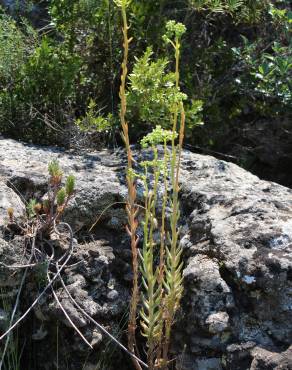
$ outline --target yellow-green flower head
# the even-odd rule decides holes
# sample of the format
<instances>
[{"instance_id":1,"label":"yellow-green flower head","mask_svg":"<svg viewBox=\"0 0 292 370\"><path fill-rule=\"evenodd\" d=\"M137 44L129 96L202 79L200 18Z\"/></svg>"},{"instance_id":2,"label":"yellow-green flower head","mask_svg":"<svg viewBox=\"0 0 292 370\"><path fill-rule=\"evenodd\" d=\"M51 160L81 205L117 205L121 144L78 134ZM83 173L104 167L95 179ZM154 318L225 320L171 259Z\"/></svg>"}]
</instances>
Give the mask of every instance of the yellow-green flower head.
<instances>
[{"instance_id":1,"label":"yellow-green flower head","mask_svg":"<svg viewBox=\"0 0 292 370\"><path fill-rule=\"evenodd\" d=\"M163 168L164 164L164 161L162 160L156 160L158 161L150 160L146 160L148 161L143 161L139 164L143 167L154 167Z\"/></svg>"},{"instance_id":2,"label":"yellow-green flower head","mask_svg":"<svg viewBox=\"0 0 292 370\"><path fill-rule=\"evenodd\" d=\"M115 3L118 7L123 8L127 8L130 4L132 0L114 0Z\"/></svg>"},{"instance_id":3,"label":"yellow-green flower head","mask_svg":"<svg viewBox=\"0 0 292 370\"><path fill-rule=\"evenodd\" d=\"M145 136L141 141L141 145L143 148L147 148L149 146L155 146L161 143L166 143L178 137L177 132L173 133L173 131L163 129L159 124L153 131Z\"/></svg>"},{"instance_id":4,"label":"yellow-green flower head","mask_svg":"<svg viewBox=\"0 0 292 370\"><path fill-rule=\"evenodd\" d=\"M174 37L180 39L185 32L186 32L186 28L184 24L177 22L173 21L175 20L171 20L167 22L166 27L166 33L163 37L163 38L166 42L169 41Z\"/></svg>"}]
</instances>

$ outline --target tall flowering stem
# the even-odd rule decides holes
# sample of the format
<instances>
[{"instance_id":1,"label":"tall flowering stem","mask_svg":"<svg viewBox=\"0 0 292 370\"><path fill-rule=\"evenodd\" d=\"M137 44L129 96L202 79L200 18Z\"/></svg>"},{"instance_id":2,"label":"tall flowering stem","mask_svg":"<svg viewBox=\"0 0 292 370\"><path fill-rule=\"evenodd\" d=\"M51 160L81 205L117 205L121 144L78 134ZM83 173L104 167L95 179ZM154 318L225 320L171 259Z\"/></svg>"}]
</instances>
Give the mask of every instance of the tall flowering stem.
<instances>
[{"instance_id":1,"label":"tall flowering stem","mask_svg":"<svg viewBox=\"0 0 292 370\"><path fill-rule=\"evenodd\" d=\"M116 0L116 4L121 10L123 25L123 41L124 55L122 65L122 70L120 90L119 94L121 103L120 118L122 129L122 137L124 141L127 155L127 171L126 178L128 190L128 196L126 208L128 219L127 232L131 240L132 261L133 279L133 283L128 326L128 347L131 352L135 354L135 339L136 325L137 307L139 298L138 275L138 244L139 240L136 234L138 223L137 219L138 209L136 206L136 193L135 178L133 170L133 157L130 145L128 122L126 120L127 104L126 91L126 81L128 73L128 61L129 45L132 39L128 37L128 32L129 28L127 18L127 14L126 10L131 1L128 0ZM132 360L136 370L141 370L140 364L134 359Z\"/></svg>"},{"instance_id":2,"label":"tall flowering stem","mask_svg":"<svg viewBox=\"0 0 292 370\"><path fill-rule=\"evenodd\" d=\"M169 21L166 26L167 31L164 40L172 46L175 52L175 74L176 88L178 92L173 102L172 117L172 129L174 134L177 131L178 119L180 115L180 123L178 144L176 146L174 135L171 144L171 168L172 198L170 202L171 206L170 231L168 235L169 246L165 246L166 252L166 261L164 282L165 296L164 318L165 318L164 328L163 349L163 357L161 361L161 368L166 370L168 367L168 357L171 333L171 329L174 322L176 312L179 306L183 290L183 282L182 271L183 265L181 259L182 250L179 245L179 237L180 229L178 225L180 216L179 197L179 184L180 166L185 127L185 115L183 101L185 95L179 92L179 81L180 77L179 68L181 41L181 36L185 33L186 29L184 25L173 21Z\"/></svg>"}]
</instances>

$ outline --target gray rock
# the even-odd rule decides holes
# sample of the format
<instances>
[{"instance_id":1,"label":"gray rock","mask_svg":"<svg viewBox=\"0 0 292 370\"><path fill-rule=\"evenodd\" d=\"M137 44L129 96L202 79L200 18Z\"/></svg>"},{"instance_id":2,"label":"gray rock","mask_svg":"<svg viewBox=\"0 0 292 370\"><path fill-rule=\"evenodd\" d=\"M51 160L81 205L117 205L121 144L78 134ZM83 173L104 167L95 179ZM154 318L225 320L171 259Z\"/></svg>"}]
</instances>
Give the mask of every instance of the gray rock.
<instances>
[{"instance_id":1,"label":"gray rock","mask_svg":"<svg viewBox=\"0 0 292 370\"><path fill-rule=\"evenodd\" d=\"M229 315L225 312L218 312L208 316L208 317L206 320L206 324L209 325L209 330L210 332L215 334L220 333L224 331L229 328Z\"/></svg>"},{"instance_id":2,"label":"gray rock","mask_svg":"<svg viewBox=\"0 0 292 370\"><path fill-rule=\"evenodd\" d=\"M279 369L289 363L291 351L287 349L292 343L292 191L282 186L261 180L233 164L221 161L211 157L184 152L182 162L181 191L181 214L182 236L181 243L184 253L184 293L173 334L172 350L174 357L183 353L185 369L244 370ZM35 147L0 138L0 174L5 185L11 183L28 199L33 193L41 197L46 193L46 168L50 158L58 158L66 174L72 173L76 174L78 191L65 218L78 229L81 225L90 226L103 209L111 203L125 200L126 190L123 181L123 167L119 158L106 152L81 155L76 155L55 149ZM123 203L112 211L106 212L101 221L103 227L99 232L106 233L96 241L76 245L71 268L65 269L64 278L72 295L82 307L112 329L118 330L118 322L127 310L130 291L131 270L128 243L124 237ZM16 237L9 243L0 238L0 261L10 264L20 262L23 255L23 237ZM104 344L93 336L94 327L70 306L61 288L57 286L56 291L77 323L99 348ZM70 327L62 326L69 346L74 341L70 355L73 359L83 358L86 347ZM48 305L43 307L45 331L57 318L61 321L61 313L50 296L47 296ZM0 269L0 284L15 286L7 270ZM40 342L44 346L56 335L49 330L45 341ZM63 315L63 324L68 325Z\"/></svg>"},{"instance_id":3,"label":"gray rock","mask_svg":"<svg viewBox=\"0 0 292 370\"><path fill-rule=\"evenodd\" d=\"M76 178L76 195L70 204L65 215L65 219L74 227L78 229L83 226L91 226L97 218L104 210L108 206L117 202L123 202L127 193L126 187L121 183L117 171L121 171L122 165L112 156L111 166L102 163L108 163L110 155L108 152L90 153L83 155L74 155L55 148L43 148L17 142L13 140L0 139L0 175L5 183L11 183L28 199L34 196L40 198L45 195L47 187L48 171L47 172L48 163L54 159L58 160L64 172L64 177L72 173ZM106 220L108 228L118 229L122 227L125 217L123 210L124 206L121 204L119 208L111 209L103 215L102 220Z\"/></svg>"},{"instance_id":4,"label":"gray rock","mask_svg":"<svg viewBox=\"0 0 292 370\"><path fill-rule=\"evenodd\" d=\"M12 240L8 241L3 240L0 235L0 289L9 289L9 295L12 296L17 293L17 289L20 283L21 278L23 273L23 269L13 268L15 266L24 265L28 263L28 258L24 255L25 243L25 238L18 236Z\"/></svg>"},{"instance_id":5,"label":"gray rock","mask_svg":"<svg viewBox=\"0 0 292 370\"><path fill-rule=\"evenodd\" d=\"M185 281L185 293L182 304L182 318L177 327L177 336L183 344L187 344L188 351L193 354L194 362L197 355L209 353L211 357L214 350L219 354L226 353L228 344L235 343L253 342L266 348L277 347L279 342L289 345L292 339L292 218L291 210L292 202L292 191L282 186L261 180L233 164L217 160L211 157L198 155L185 152L182 163L182 199L181 204L184 215L184 222L188 227L188 231L182 240L186 261L184 273ZM213 318L222 312L229 316L228 325L226 321L213 323ZM235 369L231 362L230 369ZM252 361L249 355L249 366ZM184 333L179 329L184 327Z\"/></svg>"},{"instance_id":6,"label":"gray rock","mask_svg":"<svg viewBox=\"0 0 292 370\"><path fill-rule=\"evenodd\" d=\"M224 365L225 363L225 368L229 370L244 370L249 369L251 364L252 359L251 350L257 345L253 342L244 342L246 343L235 344L235 343L228 346L227 347L226 352L227 352L223 357Z\"/></svg>"},{"instance_id":7,"label":"gray rock","mask_svg":"<svg viewBox=\"0 0 292 370\"><path fill-rule=\"evenodd\" d=\"M8 213L7 212L8 208L12 208L13 210L13 215L15 219L17 219L25 215L25 207L19 196L10 188L4 183L2 178L1 177L1 171L0 173L0 229L4 229L3 228L9 221Z\"/></svg>"},{"instance_id":8,"label":"gray rock","mask_svg":"<svg viewBox=\"0 0 292 370\"><path fill-rule=\"evenodd\" d=\"M195 360L190 357L186 355L183 355L180 363L179 364L179 369L184 370L222 370L221 362L221 358L208 358L210 359L203 358L199 358Z\"/></svg>"},{"instance_id":9,"label":"gray rock","mask_svg":"<svg viewBox=\"0 0 292 370\"><path fill-rule=\"evenodd\" d=\"M259 347L254 348L252 352L253 360L251 365L250 370L274 370L272 369L279 370L292 370L292 346L290 346L285 352L279 353L272 352Z\"/></svg>"},{"instance_id":10,"label":"gray rock","mask_svg":"<svg viewBox=\"0 0 292 370\"><path fill-rule=\"evenodd\" d=\"M92 339L90 344L95 348L98 348L101 343L103 339L103 337L101 333L96 329L95 329L92 334Z\"/></svg>"},{"instance_id":11,"label":"gray rock","mask_svg":"<svg viewBox=\"0 0 292 370\"><path fill-rule=\"evenodd\" d=\"M119 295L117 291L115 290L110 290L108 294L107 293L107 298L111 301L115 301L118 297Z\"/></svg>"}]
</instances>

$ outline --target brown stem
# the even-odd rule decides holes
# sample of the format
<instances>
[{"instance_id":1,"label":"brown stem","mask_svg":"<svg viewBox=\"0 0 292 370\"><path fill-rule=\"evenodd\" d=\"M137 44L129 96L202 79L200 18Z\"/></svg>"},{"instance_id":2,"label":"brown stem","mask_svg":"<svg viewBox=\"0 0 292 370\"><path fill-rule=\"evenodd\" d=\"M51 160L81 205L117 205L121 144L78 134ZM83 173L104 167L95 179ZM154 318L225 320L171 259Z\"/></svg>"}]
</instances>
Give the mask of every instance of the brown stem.
<instances>
[{"instance_id":1,"label":"brown stem","mask_svg":"<svg viewBox=\"0 0 292 370\"><path fill-rule=\"evenodd\" d=\"M128 224L127 231L131 239L132 262L133 276L133 285L130 306L128 329L128 346L130 351L135 355L135 343L136 321L139 292L138 283L138 251L137 247L139 239L136 234L138 223L136 217L139 209L135 206L136 196L136 190L134 178L131 172L133 165L133 159L132 152L130 147L129 132L128 124L126 120L127 105L126 94L126 81L128 70L127 65L128 61L129 45L131 41L128 37L128 28L126 9L122 5L123 33L124 45L124 56L122 66L122 71L120 91L121 108L120 115L122 130L122 134L125 144L127 155L127 177L126 175L128 190L128 197L126 209L128 216ZM141 370L141 367L138 361L134 358L132 358L134 366L136 370Z\"/></svg>"}]
</instances>

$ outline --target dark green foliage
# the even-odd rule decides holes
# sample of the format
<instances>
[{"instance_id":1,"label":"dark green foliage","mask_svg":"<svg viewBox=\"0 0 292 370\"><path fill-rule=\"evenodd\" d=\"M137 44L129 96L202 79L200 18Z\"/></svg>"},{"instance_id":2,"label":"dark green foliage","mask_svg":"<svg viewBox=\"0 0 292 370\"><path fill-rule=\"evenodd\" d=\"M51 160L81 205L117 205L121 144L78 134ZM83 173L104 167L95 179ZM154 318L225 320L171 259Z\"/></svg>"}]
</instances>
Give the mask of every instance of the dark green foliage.
<instances>
[{"instance_id":1,"label":"dark green foliage","mask_svg":"<svg viewBox=\"0 0 292 370\"><path fill-rule=\"evenodd\" d=\"M169 47L161 40L167 20L172 19L184 23L187 28L181 60L181 91L189 97L185 100L186 116L186 136L188 142L207 145L217 145L230 127L257 118L288 116L292 112L291 91L292 9L289 1L279 0L159 0L133 0L129 7L131 31L134 38L131 44L138 59L129 61L130 82L128 86L128 117L134 129L134 138L140 138L158 124L164 126L168 119L167 113L171 98L176 94L172 74L173 66L169 61ZM121 25L113 0L51 0L46 2L49 31L44 34L35 32L20 15L30 17L34 5L41 6L36 0L20 14L14 8L13 13L17 23L3 13L0 19L0 129L2 133L38 142L65 143L70 139L68 133L75 122L83 130L96 131L103 139L116 134L119 108L118 94L120 63L122 57L120 29Z\"/></svg>"},{"instance_id":2,"label":"dark green foliage","mask_svg":"<svg viewBox=\"0 0 292 370\"><path fill-rule=\"evenodd\" d=\"M203 113L204 127L194 131L196 143L201 142L205 145L209 142L218 147L231 126L239 126L241 122L249 121L263 117L271 118L282 114L291 114L292 110L291 100L282 98L291 96L291 86L287 82L291 76L291 70L286 69L281 75L270 65L272 73L262 79L259 73L259 69L263 62L269 58L284 59L289 64L288 59L291 54L291 25L289 12L284 9L289 7L288 2L280 1L237 1L238 5L236 12L230 12L229 6L231 1L212 0L208 1L190 1L190 7L194 10L188 14L188 47L185 48L183 61L185 65L182 79L186 85L186 90L191 97L200 99L204 102ZM200 2L206 5L202 8L198 7ZM280 19L276 14L281 13ZM204 24L204 32L201 31ZM277 44L277 48L272 47Z\"/></svg>"},{"instance_id":3,"label":"dark green foliage","mask_svg":"<svg viewBox=\"0 0 292 370\"><path fill-rule=\"evenodd\" d=\"M10 102L11 109L4 115L3 119L11 122L18 123L18 135L38 141L54 142L56 140L57 132L51 128L54 126L60 131L66 118L67 109L72 106L74 99L74 85L75 77L79 67L79 62L77 57L69 55L61 45L55 46L48 38L43 38L40 45L36 47L34 51L27 59L18 72L16 82L11 92L12 96Z\"/></svg>"},{"instance_id":4,"label":"dark green foliage","mask_svg":"<svg viewBox=\"0 0 292 370\"><path fill-rule=\"evenodd\" d=\"M38 95L40 102L48 107L53 106L61 107L66 99L68 101L73 98L74 90L74 79L79 67L79 58L69 54L63 45L56 45L46 37L43 37L40 46L38 46L32 56L29 58L22 71L22 75L24 79L22 87L23 93L32 103Z\"/></svg>"},{"instance_id":5,"label":"dark green foliage","mask_svg":"<svg viewBox=\"0 0 292 370\"><path fill-rule=\"evenodd\" d=\"M63 38L69 53L74 53L82 58L77 81L77 89L76 93L77 97L78 111L76 115L84 117L92 98L97 105L97 108L102 109L104 114L113 113L118 103L118 99L117 92L119 84L119 76L120 60L122 53L120 47L120 38L116 36L120 33L120 25L118 19L118 14L112 0L65 0L61 1L57 0L51 0L49 9L52 20L57 30Z\"/></svg>"},{"instance_id":6,"label":"dark green foliage","mask_svg":"<svg viewBox=\"0 0 292 370\"><path fill-rule=\"evenodd\" d=\"M22 64L25 62L29 54L29 45L25 45L29 40L26 38L24 33L18 28L16 23L8 16L1 14L0 17L0 46L1 44L0 53L0 83L1 89L12 83L18 74Z\"/></svg>"},{"instance_id":7,"label":"dark green foliage","mask_svg":"<svg viewBox=\"0 0 292 370\"><path fill-rule=\"evenodd\" d=\"M2 84L0 95L1 102L0 109L0 127L2 132L14 136L41 142L56 142L58 136L62 130L67 116L70 112L75 96L75 78L79 68L79 58L74 55L70 55L63 44L58 43L44 36L40 39L35 35L27 34L27 27L23 33L8 16L3 16L0 20L0 38L1 46L0 64L1 80Z\"/></svg>"}]
</instances>

